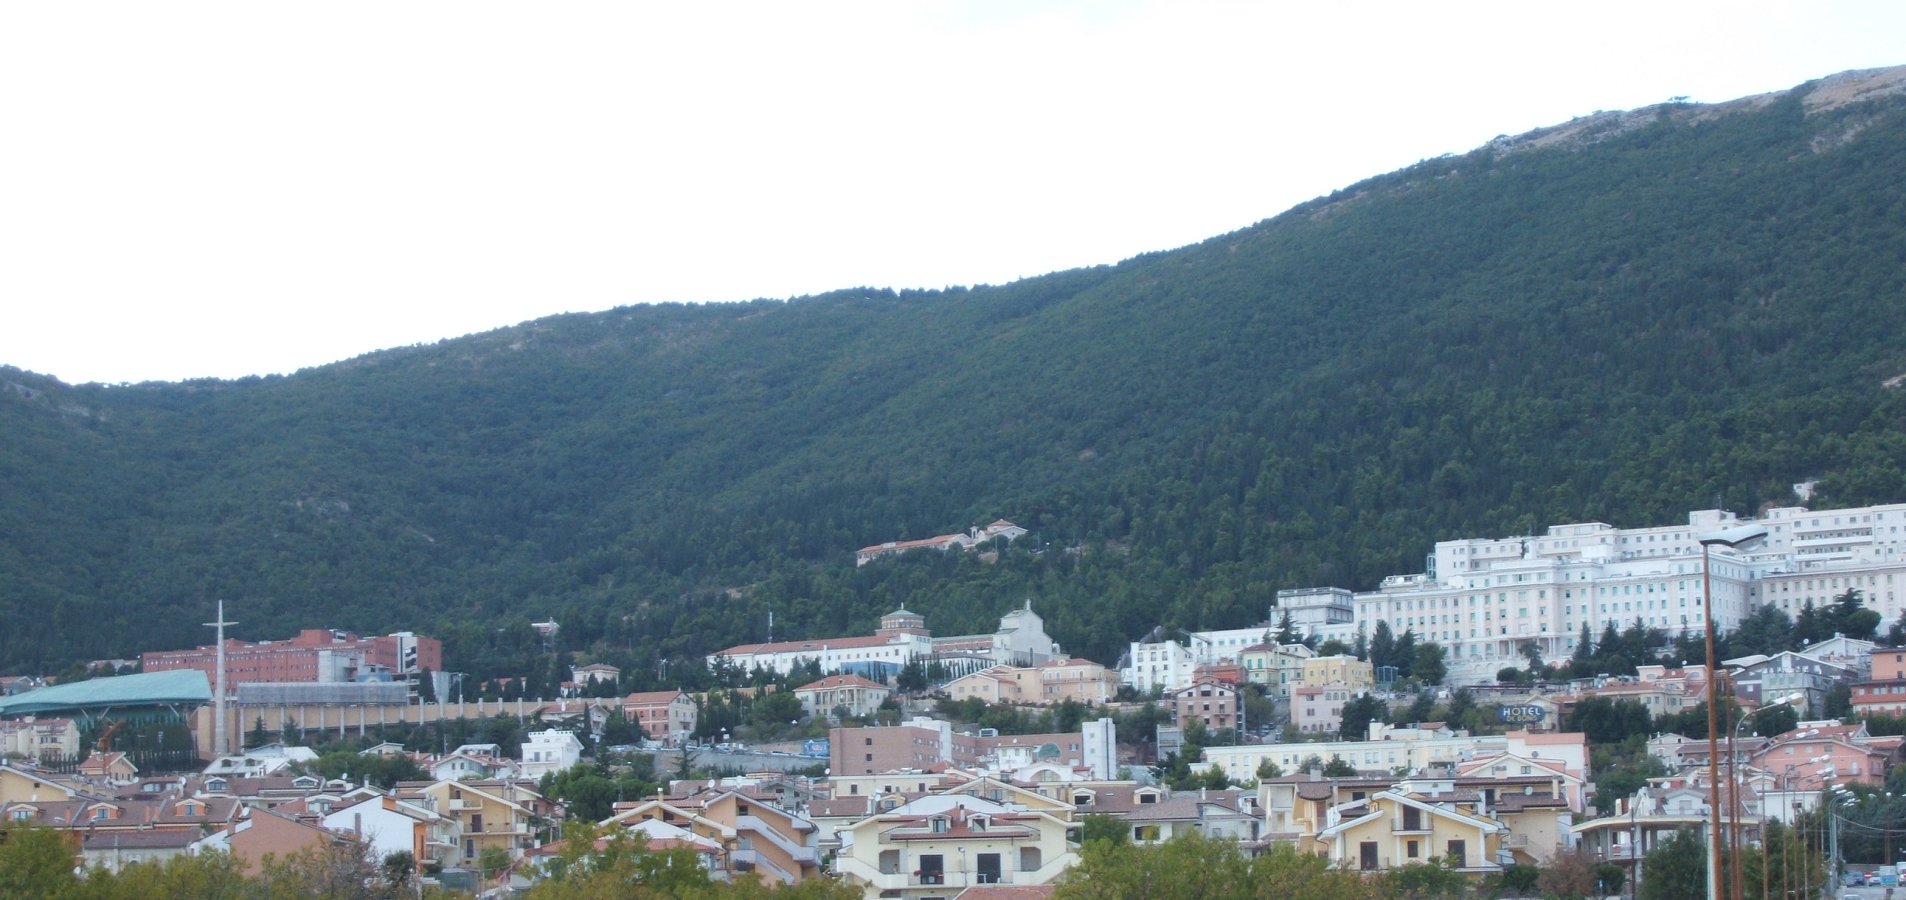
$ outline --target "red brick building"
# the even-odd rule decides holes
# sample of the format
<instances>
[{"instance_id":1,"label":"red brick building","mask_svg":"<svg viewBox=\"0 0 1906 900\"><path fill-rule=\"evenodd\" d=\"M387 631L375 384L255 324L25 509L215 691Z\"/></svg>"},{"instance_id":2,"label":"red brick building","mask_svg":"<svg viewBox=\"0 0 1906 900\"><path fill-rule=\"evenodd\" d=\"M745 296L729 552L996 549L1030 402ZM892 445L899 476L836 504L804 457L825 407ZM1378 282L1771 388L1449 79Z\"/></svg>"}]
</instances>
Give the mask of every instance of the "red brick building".
<instances>
[{"instance_id":1,"label":"red brick building","mask_svg":"<svg viewBox=\"0 0 1906 900\"><path fill-rule=\"evenodd\" d=\"M442 671L442 641L405 632L367 638L327 629L306 629L290 640L253 642L226 641L226 668L228 685L259 682L348 682L368 673L383 671L398 679L425 669ZM216 647L208 645L188 650L147 652L140 656L144 672L197 668L212 680L216 669Z\"/></svg>"}]
</instances>

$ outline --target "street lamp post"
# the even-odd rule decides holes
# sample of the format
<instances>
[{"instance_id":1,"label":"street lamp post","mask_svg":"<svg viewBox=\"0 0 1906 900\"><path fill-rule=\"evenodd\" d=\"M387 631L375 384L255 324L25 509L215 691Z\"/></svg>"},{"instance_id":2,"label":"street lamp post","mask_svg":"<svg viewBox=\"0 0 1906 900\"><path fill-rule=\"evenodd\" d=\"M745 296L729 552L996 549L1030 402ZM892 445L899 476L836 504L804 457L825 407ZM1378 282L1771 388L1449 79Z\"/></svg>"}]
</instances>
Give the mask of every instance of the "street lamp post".
<instances>
[{"instance_id":1,"label":"street lamp post","mask_svg":"<svg viewBox=\"0 0 1906 900\"><path fill-rule=\"evenodd\" d=\"M1702 536L1699 540L1702 546L1703 564L1703 609L1705 645L1707 660L1707 691L1708 697L1710 825L1709 836L1711 847L1708 875L1708 896L1716 900L1721 897L1722 845L1723 839L1719 776L1718 713L1718 692L1719 666L1715 648L1716 636L1711 574L1712 562L1711 550L1716 545L1736 549L1763 539L1768 532L1763 526L1744 525Z\"/></svg>"},{"instance_id":2,"label":"street lamp post","mask_svg":"<svg viewBox=\"0 0 1906 900\"><path fill-rule=\"evenodd\" d=\"M1794 771L1804 765L1825 758L1819 757L1809 761L1792 763L1786 766L1781 775L1780 803L1783 810L1782 823L1789 826L1782 849L1783 897L1790 892L1792 883L1791 850L1793 842L1793 820L1797 820L1796 805L1793 799L1791 777ZM1769 890L1768 875L1769 861L1766 854L1767 842L1764 834L1763 839L1762 872L1763 889L1762 897L1767 898Z\"/></svg>"},{"instance_id":3,"label":"street lamp post","mask_svg":"<svg viewBox=\"0 0 1906 900\"><path fill-rule=\"evenodd\" d=\"M1732 885L1731 896L1736 900L1744 900L1741 817L1743 812L1740 796L1741 785L1735 770L1744 727L1752 717L1770 709L1785 706L1796 706L1806 701L1805 693L1794 692L1783 697L1778 701L1744 713L1734 727L1728 748L1728 782L1731 825L1729 848L1732 855L1730 861ZM1765 847L1764 806L1761 811L1762 827L1762 846Z\"/></svg>"},{"instance_id":4,"label":"street lamp post","mask_svg":"<svg viewBox=\"0 0 1906 900\"><path fill-rule=\"evenodd\" d=\"M1828 789L1829 843L1829 862L1825 889L1830 892L1834 886L1841 883L1841 863L1838 839L1840 811L1845 805L1857 802L1857 798L1840 785L1833 785Z\"/></svg>"}]
</instances>

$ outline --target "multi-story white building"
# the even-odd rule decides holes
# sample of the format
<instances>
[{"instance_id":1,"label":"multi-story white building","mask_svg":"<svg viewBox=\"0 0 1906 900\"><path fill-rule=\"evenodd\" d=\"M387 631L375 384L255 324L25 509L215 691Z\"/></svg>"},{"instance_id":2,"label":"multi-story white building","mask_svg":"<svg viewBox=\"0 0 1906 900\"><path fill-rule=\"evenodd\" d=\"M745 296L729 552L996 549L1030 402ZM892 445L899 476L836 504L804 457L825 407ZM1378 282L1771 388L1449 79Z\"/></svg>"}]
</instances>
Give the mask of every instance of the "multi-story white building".
<instances>
[{"instance_id":1,"label":"multi-story white building","mask_svg":"<svg viewBox=\"0 0 1906 900\"><path fill-rule=\"evenodd\" d=\"M1289 614L1293 627L1305 633L1315 633L1333 626L1353 624L1355 619L1354 596L1350 591L1340 588L1308 588L1277 591L1273 622L1278 627L1282 627L1284 615Z\"/></svg>"},{"instance_id":2,"label":"multi-story white building","mask_svg":"<svg viewBox=\"0 0 1906 900\"><path fill-rule=\"evenodd\" d=\"M528 733L528 739L522 745L522 762L519 768L523 778L539 778L545 774L565 771L579 762L584 748L578 737L570 731L550 729Z\"/></svg>"},{"instance_id":3,"label":"multi-story white building","mask_svg":"<svg viewBox=\"0 0 1906 900\"><path fill-rule=\"evenodd\" d=\"M1489 680L1500 667L1521 662L1524 644L1533 643L1547 660L1561 659L1572 653L1584 625L1597 638L1609 624L1621 630L1636 622L1674 635L1704 629L1702 535L1752 522L1768 528L1761 546L1740 551L1717 546L1711 551L1714 624L1722 631L1734 629L1755 606L1769 602L1793 616L1809 601L1822 607L1849 589L1861 589L1868 605L1890 622L1901 616L1901 593L1906 584L1906 503L1814 512L1799 507L1770 509L1756 521L1722 510L1693 511L1684 525L1623 529L1602 523L1554 525L1538 536L1459 539L1437 542L1423 573L1390 576L1375 591L1353 594L1354 622L1306 626L1320 638L1370 633L1381 620L1397 633L1412 629L1419 640L1438 643L1449 652L1449 682L1459 684ZM1334 598L1334 588L1290 594Z\"/></svg>"},{"instance_id":4,"label":"multi-story white building","mask_svg":"<svg viewBox=\"0 0 1906 900\"><path fill-rule=\"evenodd\" d=\"M1139 691L1152 691L1169 692L1179 690L1189 685L1199 662L1185 644L1175 641L1162 640L1151 642L1132 642L1120 668L1121 682Z\"/></svg>"},{"instance_id":5,"label":"multi-story white building","mask_svg":"<svg viewBox=\"0 0 1906 900\"><path fill-rule=\"evenodd\" d=\"M1287 773L1296 773L1313 757L1326 764L1335 757L1363 770L1419 770L1433 763L1457 763L1502 753L1558 765L1560 771L1579 779L1588 774L1588 753L1586 739L1581 733L1534 733L1514 730L1503 735L1474 735L1446 728L1404 727L1374 721L1370 726L1369 740L1310 742L1205 747L1202 762L1248 778L1264 761L1275 763Z\"/></svg>"}]
</instances>

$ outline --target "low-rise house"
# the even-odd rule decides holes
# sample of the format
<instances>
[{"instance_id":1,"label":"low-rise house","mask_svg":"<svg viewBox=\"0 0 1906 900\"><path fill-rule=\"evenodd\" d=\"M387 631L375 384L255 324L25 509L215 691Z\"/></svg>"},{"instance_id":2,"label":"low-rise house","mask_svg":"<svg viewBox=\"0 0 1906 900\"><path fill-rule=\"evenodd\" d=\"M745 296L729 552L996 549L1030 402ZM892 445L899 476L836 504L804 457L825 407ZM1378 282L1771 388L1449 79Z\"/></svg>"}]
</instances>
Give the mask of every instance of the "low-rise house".
<instances>
[{"instance_id":1,"label":"low-rise house","mask_svg":"<svg viewBox=\"0 0 1906 900\"><path fill-rule=\"evenodd\" d=\"M796 688L795 695L801 702L804 711L808 716L839 718L843 716L860 718L871 717L890 696L891 688L858 675L840 674L826 677Z\"/></svg>"},{"instance_id":2,"label":"low-rise house","mask_svg":"<svg viewBox=\"0 0 1906 900\"><path fill-rule=\"evenodd\" d=\"M1370 662L1347 654L1338 654L1329 656L1314 656L1301 661L1301 682L1306 685L1320 685L1341 684L1358 694L1375 688L1374 668Z\"/></svg>"},{"instance_id":3,"label":"low-rise house","mask_svg":"<svg viewBox=\"0 0 1906 900\"><path fill-rule=\"evenodd\" d=\"M1042 735L969 734L955 730L949 722L919 717L897 725L833 729L830 733L830 770L836 778L903 772L937 772L949 766L979 772L999 773L1018 770L1042 762L1081 768L1097 779L1110 779L1117 771L1115 723L1107 717L1082 724L1080 732Z\"/></svg>"},{"instance_id":4,"label":"low-rise house","mask_svg":"<svg viewBox=\"0 0 1906 900\"><path fill-rule=\"evenodd\" d=\"M1834 664L1852 671L1855 678L1867 678L1872 675L1871 656L1877 648L1875 642L1851 638L1836 633L1833 637L1806 646L1794 652L1801 656Z\"/></svg>"},{"instance_id":5,"label":"low-rise house","mask_svg":"<svg viewBox=\"0 0 1906 900\"><path fill-rule=\"evenodd\" d=\"M1311 759L1323 764L1337 757L1361 771L1418 771L1440 763L1454 765L1457 761L1506 752L1527 758L1558 761L1566 772L1585 778L1588 771L1588 751L1585 737L1579 732L1539 733L1513 730L1502 735L1474 735L1433 722L1411 727L1372 722L1368 740L1308 742L1205 747L1204 763L1222 766L1225 771L1246 777L1268 761L1288 773L1299 772Z\"/></svg>"},{"instance_id":6,"label":"low-rise house","mask_svg":"<svg viewBox=\"0 0 1906 900\"><path fill-rule=\"evenodd\" d=\"M1291 722L1299 732L1310 734L1327 734L1339 732L1342 727L1342 711L1345 705L1360 693L1340 682L1325 684L1302 683L1291 689Z\"/></svg>"},{"instance_id":7,"label":"low-rise house","mask_svg":"<svg viewBox=\"0 0 1906 900\"><path fill-rule=\"evenodd\" d=\"M1037 666L1039 681L1039 696L1036 702L1047 705L1056 705L1069 700L1086 705L1101 705L1113 702L1121 685L1117 673L1094 661L1077 658L1066 657L1041 663Z\"/></svg>"},{"instance_id":8,"label":"low-rise house","mask_svg":"<svg viewBox=\"0 0 1906 900\"><path fill-rule=\"evenodd\" d=\"M188 790L196 796L211 797L231 797L247 807L258 808L273 808L286 803L310 797L324 790L324 780L314 775L279 775L259 778L216 776L202 776L188 783Z\"/></svg>"},{"instance_id":9,"label":"low-rise house","mask_svg":"<svg viewBox=\"0 0 1906 900\"><path fill-rule=\"evenodd\" d=\"M955 700L978 699L991 704L1055 705L1069 700L1087 705L1101 705L1114 699L1119 689L1119 679L1115 673L1090 660L1062 658L1027 667L999 665L990 667L947 683L942 689Z\"/></svg>"},{"instance_id":10,"label":"low-rise house","mask_svg":"<svg viewBox=\"0 0 1906 900\"><path fill-rule=\"evenodd\" d=\"M1180 728L1186 728L1193 722L1199 722L1212 732L1237 727L1240 701L1235 685L1210 677L1205 677L1172 694L1175 723Z\"/></svg>"},{"instance_id":11,"label":"low-rise house","mask_svg":"<svg viewBox=\"0 0 1906 900\"><path fill-rule=\"evenodd\" d=\"M1906 678L1881 681L1855 681L1850 688L1850 704L1853 715L1860 717L1882 715L1898 717L1906 714Z\"/></svg>"},{"instance_id":12,"label":"low-rise house","mask_svg":"<svg viewBox=\"0 0 1906 900\"><path fill-rule=\"evenodd\" d=\"M1710 787L1702 778L1682 776L1652 779L1632 797L1623 797L1611 815L1581 821L1571 827L1579 845L1596 859L1632 868L1660 844L1682 830L1703 835L1711 826ZM1726 834L1738 829L1749 844L1758 840L1763 815L1777 815L1772 809L1758 810L1755 802L1736 804L1723 801L1722 828ZM1808 792L1816 796L1821 792L1816 781ZM1689 774L1705 776L1704 771Z\"/></svg>"},{"instance_id":13,"label":"low-rise house","mask_svg":"<svg viewBox=\"0 0 1906 900\"><path fill-rule=\"evenodd\" d=\"M568 770L580 761L584 748L581 742L575 734L565 730L550 729L541 731L530 732L522 746L522 760L519 768L522 777L535 779L547 774Z\"/></svg>"},{"instance_id":14,"label":"low-rise house","mask_svg":"<svg viewBox=\"0 0 1906 900\"><path fill-rule=\"evenodd\" d=\"M1865 662L1865 677L1853 683L1851 689L1853 713L1862 716L1879 714L1896 716L1906 714L1906 648L1887 648L1875 647L1868 652Z\"/></svg>"},{"instance_id":15,"label":"low-rise house","mask_svg":"<svg viewBox=\"0 0 1906 900\"><path fill-rule=\"evenodd\" d=\"M295 764L316 762L318 754L309 747L289 746L279 743L271 743L246 750L242 753L218 757L204 770L202 774L254 778L267 777L284 773Z\"/></svg>"},{"instance_id":16,"label":"low-rise house","mask_svg":"<svg viewBox=\"0 0 1906 900\"><path fill-rule=\"evenodd\" d=\"M624 698L622 706L625 719L637 725L645 736L672 746L679 746L686 742L697 726L699 709L691 696L681 691L636 692Z\"/></svg>"},{"instance_id":17,"label":"low-rise house","mask_svg":"<svg viewBox=\"0 0 1906 900\"><path fill-rule=\"evenodd\" d=\"M467 747L458 749L445 756L428 758L421 766L436 780L482 780L514 777L518 772L518 764L514 761L492 753L476 751Z\"/></svg>"},{"instance_id":18,"label":"low-rise house","mask_svg":"<svg viewBox=\"0 0 1906 900\"><path fill-rule=\"evenodd\" d=\"M230 854L239 870L249 875L260 873L267 857L279 859L298 853L343 848L355 853L357 845L353 839L333 832L318 824L282 815L270 810L250 810L249 815L193 843L189 852L221 851Z\"/></svg>"},{"instance_id":19,"label":"low-rise house","mask_svg":"<svg viewBox=\"0 0 1906 900\"><path fill-rule=\"evenodd\" d=\"M1824 712L1827 696L1837 684L1854 682L1857 673L1854 668L1788 651L1784 652L1757 659L1736 669L1729 680L1736 696L1754 706L1798 694L1806 698L1806 704L1801 711L1803 716Z\"/></svg>"},{"instance_id":20,"label":"low-rise house","mask_svg":"<svg viewBox=\"0 0 1906 900\"><path fill-rule=\"evenodd\" d=\"M1901 738L1897 736L1875 737L1868 732L1864 723L1842 724L1836 719L1801 723L1794 729L1777 736L1749 756L1748 762L1755 767L1770 772L1796 771L1803 776L1818 776L1830 770L1836 782L1859 782L1882 785L1887 771L1900 758Z\"/></svg>"},{"instance_id":21,"label":"low-rise house","mask_svg":"<svg viewBox=\"0 0 1906 900\"><path fill-rule=\"evenodd\" d=\"M130 783L138 779L138 768L131 760L129 754L119 751L95 752L80 763L77 772L82 778L102 783L116 785Z\"/></svg>"},{"instance_id":22,"label":"low-rise house","mask_svg":"<svg viewBox=\"0 0 1906 900\"><path fill-rule=\"evenodd\" d=\"M1196 833L1209 838L1222 838L1252 845L1261 840L1265 818L1259 813L1257 791L1238 788L1215 790L1175 791L1160 785L1111 784L1073 785L1070 790L1075 815L1099 814L1116 816L1127 824L1132 842L1145 844L1166 842L1180 836Z\"/></svg>"},{"instance_id":23,"label":"low-rise house","mask_svg":"<svg viewBox=\"0 0 1906 900\"><path fill-rule=\"evenodd\" d=\"M659 819L641 819L623 824L621 835L611 834L599 837L594 841L594 851L599 854L607 851L618 837L641 841L644 849L654 852L668 852L686 850L694 853L699 866L717 880L724 880L729 874L721 869L722 846L718 842L698 835L688 828L667 823ZM547 874L554 863L567 851L567 840L558 840L532 849L526 856L532 867Z\"/></svg>"},{"instance_id":24,"label":"low-rise house","mask_svg":"<svg viewBox=\"0 0 1906 900\"><path fill-rule=\"evenodd\" d=\"M1188 647L1181 642L1159 638L1132 643L1118 668L1122 684L1140 692L1157 692L1161 694L1182 689L1192 682L1198 661Z\"/></svg>"},{"instance_id":25,"label":"low-rise house","mask_svg":"<svg viewBox=\"0 0 1906 900\"><path fill-rule=\"evenodd\" d=\"M86 784L70 777L35 768L19 766L0 760L0 803L48 800L68 800L84 796L97 796L101 793L96 786Z\"/></svg>"},{"instance_id":26,"label":"low-rise house","mask_svg":"<svg viewBox=\"0 0 1906 900\"><path fill-rule=\"evenodd\" d=\"M1326 826L1311 836L1309 850L1327 855L1336 867L1369 872L1380 871L1438 859L1457 872L1479 876L1500 873L1510 860L1504 846L1509 830L1506 825L1477 811L1482 798L1475 791L1459 791L1451 783L1430 780L1406 782L1330 809Z\"/></svg>"},{"instance_id":27,"label":"low-rise house","mask_svg":"<svg viewBox=\"0 0 1906 900\"><path fill-rule=\"evenodd\" d=\"M1495 791L1501 787L1488 779L1422 777L1397 780L1363 778L1329 779L1303 775L1265 780L1258 788L1266 815L1266 841L1290 843L1305 851L1327 856L1335 867L1372 872L1440 859L1462 873L1479 876L1496 873L1511 862L1528 861L1508 848L1511 827L1499 817ZM1566 833L1568 818L1566 810L1547 812L1546 833ZM1513 814L1536 824L1536 802L1512 801Z\"/></svg>"},{"instance_id":28,"label":"low-rise house","mask_svg":"<svg viewBox=\"0 0 1906 900\"><path fill-rule=\"evenodd\" d=\"M182 854L207 833L239 821L240 805L229 799L205 799L181 795L175 785L157 796L99 798L76 795L71 799L24 800L0 803L0 821L23 823L77 833L82 856L87 865L98 865L113 869L135 862L162 860Z\"/></svg>"},{"instance_id":29,"label":"low-rise house","mask_svg":"<svg viewBox=\"0 0 1906 900\"><path fill-rule=\"evenodd\" d=\"M1265 642L1245 647L1239 654L1239 663L1246 669L1248 681L1265 686L1269 695L1277 699L1288 699L1292 688L1303 681L1303 663L1316 654L1305 644L1280 644Z\"/></svg>"},{"instance_id":30,"label":"low-rise house","mask_svg":"<svg viewBox=\"0 0 1906 900\"><path fill-rule=\"evenodd\" d=\"M1365 868L1361 845L1386 826L1331 833L1330 827L1368 814L1367 802L1388 793L1447 808L1487 824L1497 837L1477 843L1460 833L1431 839L1420 824L1394 823L1394 840L1378 857L1376 869L1445 857L1449 850L1448 839L1464 840L1464 850L1486 849L1486 855L1463 857L1472 871L1485 871L1488 864L1505 865L1512 862L1538 866L1575 845L1571 828L1582 811L1582 778L1560 763L1545 765L1529 760L1530 774L1521 773L1523 758L1503 754L1493 758L1433 765L1425 773L1400 779L1371 777L1327 778L1305 773L1260 781L1258 805L1265 819L1265 843L1290 843L1308 851L1329 854L1340 867ZM1407 802L1391 807L1396 814L1408 819ZM1442 831L1464 832L1473 826L1453 826ZM1414 856L1407 841L1418 841Z\"/></svg>"},{"instance_id":31,"label":"low-rise house","mask_svg":"<svg viewBox=\"0 0 1906 900\"><path fill-rule=\"evenodd\" d=\"M36 718L30 716L20 720L0 721L0 758L18 759L33 763L43 761L49 764L71 760L78 756L82 745L78 727L74 720L65 718Z\"/></svg>"},{"instance_id":32,"label":"low-rise house","mask_svg":"<svg viewBox=\"0 0 1906 900\"><path fill-rule=\"evenodd\" d=\"M958 701L976 699L989 704L1011 704L1024 703L1029 693L1027 682L1037 674L1029 669L998 665L974 672L946 683L941 689L952 699Z\"/></svg>"},{"instance_id":33,"label":"low-rise house","mask_svg":"<svg viewBox=\"0 0 1906 900\"><path fill-rule=\"evenodd\" d=\"M572 668L571 680L579 685L585 686L596 682L609 683L619 682L620 671L618 667L604 663L594 663Z\"/></svg>"},{"instance_id":34,"label":"low-rise house","mask_svg":"<svg viewBox=\"0 0 1906 900\"><path fill-rule=\"evenodd\" d=\"M754 877L770 884L794 884L820 875L819 836L814 822L779 807L766 798L730 789L709 789L692 796L619 804L616 814L601 824L611 827L635 827L650 819L681 828L722 848L714 864L715 871L724 877Z\"/></svg>"},{"instance_id":35,"label":"low-rise house","mask_svg":"<svg viewBox=\"0 0 1906 900\"><path fill-rule=\"evenodd\" d=\"M398 800L395 796L370 789L356 793L331 807L321 818L322 825L333 832L352 837L369 846L379 861L399 852L409 852L418 873L422 873L424 861L453 848L444 832L444 817L418 804Z\"/></svg>"},{"instance_id":36,"label":"low-rise house","mask_svg":"<svg viewBox=\"0 0 1906 900\"><path fill-rule=\"evenodd\" d=\"M396 792L398 799L415 804L442 817L448 825L442 831L449 846L432 858L444 865L470 865L487 849L500 849L514 859L541 842L538 828L561 819L560 807L537 793L532 784L513 781L462 781L445 779L427 783L400 783Z\"/></svg>"},{"instance_id":37,"label":"low-rise house","mask_svg":"<svg viewBox=\"0 0 1906 900\"><path fill-rule=\"evenodd\" d=\"M20 694L47 686L46 680L40 677L28 675L12 675L10 676L0 676L0 696L8 696Z\"/></svg>"},{"instance_id":38,"label":"low-rise house","mask_svg":"<svg viewBox=\"0 0 1906 900\"><path fill-rule=\"evenodd\" d=\"M983 885L1042 885L1051 883L1077 861L1078 845L1070 840L1068 821L1045 812L1023 811L964 793L926 796L870 816L841 831L842 847L836 858L836 870L847 884L861 887L867 897L942 898L969 887Z\"/></svg>"},{"instance_id":39,"label":"low-rise house","mask_svg":"<svg viewBox=\"0 0 1906 900\"><path fill-rule=\"evenodd\" d=\"M133 830L98 831L81 829L75 833L79 834L82 864L89 869L97 867L113 872L133 863L162 863L174 857L188 855L192 847L205 836L195 829Z\"/></svg>"}]
</instances>

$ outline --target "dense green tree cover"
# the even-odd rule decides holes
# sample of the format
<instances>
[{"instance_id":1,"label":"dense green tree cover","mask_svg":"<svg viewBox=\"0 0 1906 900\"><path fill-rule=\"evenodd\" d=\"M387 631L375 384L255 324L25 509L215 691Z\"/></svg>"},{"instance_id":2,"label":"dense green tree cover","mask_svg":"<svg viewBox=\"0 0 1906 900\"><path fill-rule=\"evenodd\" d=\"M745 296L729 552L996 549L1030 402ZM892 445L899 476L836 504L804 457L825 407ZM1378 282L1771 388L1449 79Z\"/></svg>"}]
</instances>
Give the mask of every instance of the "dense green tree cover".
<instances>
[{"instance_id":1,"label":"dense green tree cover","mask_svg":"<svg viewBox=\"0 0 1906 900\"><path fill-rule=\"evenodd\" d=\"M1582 732L1591 744L1617 743L1632 735L1648 733L1654 723L1646 707L1638 701L1627 699L1613 699L1603 696L1592 696L1575 703L1567 721L1567 730ZM1707 734L1703 719L1702 735Z\"/></svg>"},{"instance_id":2,"label":"dense green tree cover","mask_svg":"<svg viewBox=\"0 0 1906 900\"><path fill-rule=\"evenodd\" d=\"M69 835L50 829L16 825L0 830L0 896L11 898L69 898L73 900L143 900L160 896L207 900L392 900L417 896L444 896L439 890L423 891L410 882L410 869L366 856L364 849L347 843L296 852L282 857L268 855L254 873L245 873L228 854L216 852L170 858L162 862L133 862L114 870L98 867L86 871L83 878L75 873L73 863L75 846Z\"/></svg>"},{"instance_id":3,"label":"dense green tree cover","mask_svg":"<svg viewBox=\"0 0 1906 900\"><path fill-rule=\"evenodd\" d=\"M1643 874L1637 888L1637 900L1680 900L1707 895L1706 862L1709 858L1707 845L1691 831L1683 829L1661 841L1644 858L1642 864Z\"/></svg>"},{"instance_id":4,"label":"dense green tree cover","mask_svg":"<svg viewBox=\"0 0 1906 900\"><path fill-rule=\"evenodd\" d=\"M653 757L639 756L640 765L619 771L600 763L581 763L561 772L545 774L539 784L539 793L566 802L570 818L588 821L603 821L614 814L613 806L616 802L640 799L655 795L661 786L654 776Z\"/></svg>"},{"instance_id":5,"label":"dense green tree cover","mask_svg":"<svg viewBox=\"0 0 1906 900\"><path fill-rule=\"evenodd\" d=\"M632 837L624 829L605 836L595 824L578 820L567 823L563 831L563 846L551 869L551 877L539 883L527 895L534 900L592 900L598 898L678 898L682 900L771 897L793 900L845 900L861 896L861 891L829 878L812 878L795 885L768 885L756 878L740 878L724 882L714 880L689 849L652 850L639 835Z\"/></svg>"},{"instance_id":6,"label":"dense green tree cover","mask_svg":"<svg viewBox=\"0 0 1906 900\"><path fill-rule=\"evenodd\" d=\"M1747 512L1818 476L1818 506L1906 500L1906 392L1884 385L1906 369L1905 268L1906 111L1895 98L1816 109L1806 87L1762 105L1662 107L1654 121L1575 146L1493 146L1371 179L1238 232L1170 252L1003 285L941 291L848 290L783 302L634 308L560 317L270 378L107 387L0 369L0 552L0 670L58 671L72 661L201 644L212 601L231 600L237 638L278 638L308 626L436 632L470 688L508 676L513 691L550 685L571 650L623 667L627 691L708 678L683 661L765 635L770 611L780 638L862 633L899 604L926 614L936 633L976 633L1028 597L1069 651L1108 663L1151 626L1222 627L1261 621L1283 586L1371 587L1385 575L1414 571L1439 537L1528 533L1549 522L1667 523L1716 502ZM1033 533L986 555L918 553L855 568L855 547L961 529L1004 515ZM546 644L526 626L548 617L563 623L559 643Z\"/></svg>"},{"instance_id":7,"label":"dense green tree cover","mask_svg":"<svg viewBox=\"0 0 1906 900\"><path fill-rule=\"evenodd\" d=\"M1325 856L1303 852L1291 845L1277 845L1259 857L1246 857L1235 841L1207 839L1194 833L1154 845L1137 845L1122 841L1092 840L1083 845L1081 863L1062 877L1055 895L1058 900L1091 900L1095 898L1202 897L1220 900L1271 898L1278 900L1424 900L1472 896L1472 882L1440 861L1402 866L1371 878L1351 869L1331 869Z\"/></svg>"},{"instance_id":8,"label":"dense green tree cover","mask_svg":"<svg viewBox=\"0 0 1906 900\"><path fill-rule=\"evenodd\" d=\"M368 784L389 790L399 781L429 780L429 773L408 756L359 753L343 750L335 750L322 754L309 767L324 779L347 778L355 784Z\"/></svg>"},{"instance_id":9,"label":"dense green tree cover","mask_svg":"<svg viewBox=\"0 0 1906 900\"><path fill-rule=\"evenodd\" d=\"M1345 703L1341 711L1342 719L1339 734L1343 740L1364 740L1368 738L1369 727L1372 722L1388 722L1390 717L1390 712L1386 703L1375 695L1366 693L1358 696Z\"/></svg>"}]
</instances>

